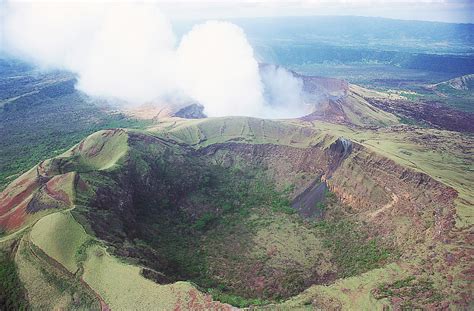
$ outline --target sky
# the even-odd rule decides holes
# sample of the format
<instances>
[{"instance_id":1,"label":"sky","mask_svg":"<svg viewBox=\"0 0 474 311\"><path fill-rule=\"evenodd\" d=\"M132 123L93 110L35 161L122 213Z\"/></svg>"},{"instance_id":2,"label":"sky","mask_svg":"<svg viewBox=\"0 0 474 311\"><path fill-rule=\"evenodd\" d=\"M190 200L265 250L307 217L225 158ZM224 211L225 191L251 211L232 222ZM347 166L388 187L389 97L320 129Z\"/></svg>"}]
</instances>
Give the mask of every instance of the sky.
<instances>
[{"instance_id":1,"label":"sky","mask_svg":"<svg viewBox=\"0 0 474 311\"><path fill-rule=\"evenodd\" d=\"M175 18L218 18L278 16L300 16L323 15L347 15L381 17L397 19L450 22L459 23L474 23L474 0L468 0L239 0L204 1L200 0L178 0L172 1L162 0L162 8Z\"/></svg>"},{"instance_id":2,"label":"sky","mask_svg":"<svg viewBox=\"0 0 474 311\"><path fill-rule=\"evenodd\" d=\"M383 17L397 19L467 23L474 23L474 0L217 0L98 0L8 0L10 2L91 2L95 3L100 2L114 3L121 2L152 2L159 3L162 11L171 19L215 19L243 17L292 16L325 15L349 15ZM7 0L0 0L5 4Z\"/></svg>"}]
</instances>

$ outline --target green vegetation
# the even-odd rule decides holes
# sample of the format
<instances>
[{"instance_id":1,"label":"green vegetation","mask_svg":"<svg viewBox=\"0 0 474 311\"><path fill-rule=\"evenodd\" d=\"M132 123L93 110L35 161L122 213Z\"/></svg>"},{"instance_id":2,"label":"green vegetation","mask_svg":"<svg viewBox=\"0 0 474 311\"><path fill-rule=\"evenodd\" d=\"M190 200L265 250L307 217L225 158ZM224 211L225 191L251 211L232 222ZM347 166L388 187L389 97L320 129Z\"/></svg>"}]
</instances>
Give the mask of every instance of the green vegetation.
<instances>
[{"instance_id":1,"label":"green vegetation","mask_svg":"<svg viewBox=\"0 0 474 311\"><path fill-rule=\"evenodd\" d=\"M87 113L78 125L73 119L67 119L74 116L61 115L62 120L48 120L43 118L38 121L44 124L34 126L29 124L30 120L14 121L23 123L23 127L15 132L6 131L5 133L0 133L2 137L0 145L0 190L3 190L16 177L41 161L48 158L59 155L73 146L89 135L101 129L116 128L132 128L141 129L147 127L150 123L149 121L135 120L120 114L107 115L103 113L98 113L100 119L93 123L89 123ZM95 108L89 108L91 113L97 117L97 111L92 110ZM18 116L18 118L24 118L30 114ZM5 128L9 126L18 126L6 124ZM2 112L0 112L0 122L2 122L1 117ZM76 111L71 111L75 116ZM74 125L71 129L71 123Z\"/></svg>"},{"instance_id":2,"label":"green vegetation","mask_svg":"<svg viewBox=\"0 0 474 311\"><path fill-rule=\"evenodd\" d=\"M349 277L383 266L390 257L391 251L374 238L370 239L365 232L354 223L347 220L327 221L322 220L314 225L321 231L324 238L323 242L325 247L331 250L334 259L343 277Z\"/></svg>"},{"instance_id":3,"label":"green vegetation","mask_svg":"<svg viewBox=\"0 0 474 311\"><path fill-rule=\"evenodd\" d=\"M257 169L235 169L227 170L220 166L209 165L196 178L204 181L191 195L191 205L204 204L213 210L203 213L193 221L185 214L164 210L155 216L148 213L140 220L149 234L143 234L142 239L166 259L168 266L161 266L162 271L178 280L189 280L210 291L216 299L221 299L236 306L246 306L265 303L246 287L238 286L237 279L246 282L244 271L232 271L220 266L221 262L217 257L220 253L229 265L246 266L259 261L249 253L256 245L252 240L258 231L272 224L273 217L286 217L295 213L291 206L286 192L277 192ZM239 248L239 255L231 255ZM274 294L269 294L269 298L275 299ZM149 206L142 210L151 211ZM217 278L216 272L224 277ZM188 173L188 178L194 173ZM296 292L302 289L298 287Z\"/></svg>"},{"instance_id":4,"label":"green vegetation","mask_svg":"<svg viewBox=\"0 0 474 311\"><path fill-rule=\"evenodd\" d=\"M73 157L72 157L74 169L79 172L83 171L100 170L110 169L119 162L127 152L128 148L128 135L125 130L115 129L116 130L99 131L89 136L81 142L81 150L75 153Z\"/></svg>"},{"instance_id":5,"label":"green vegetation","mask_svg":"<svg viewBox=\"0 0 474 311\"><path fill-rule=\"evenodd\" d=\"M23 285L20 280L15 262L10 258L10 254L2 250L0 253L0 309L5 310L29 310L29 305L26 299L25 290Z\"/></svg>"},{"instance_id":6,"label":"green vegetation","mask_svg":"<svg viewBox=\"0 0 474 311\"><path fill-rule=\"evenodd\" d=\"M193 224L193 228L199 230L203 230L209 227L212 223L218 219L214 214L210 212L206 212Z\"/></svg>"},{"instance_id":7,"label":"green vegetation","mask_svg":"<svg viewBox=\"0 0 474 311\"><path fill-rule=\"evenodd\" d=\"M90 238L91 239L88 239L77 248L75 255L75 260L79 267L82 267L83 263L87 260L87 252L89 248L95 245L99 245L101 243L100 242L94 239Z\"/></svg>"},{"instance_id":8,"label":"green vegetation","mask_svg":"<svg viewBox=\"0 0 474 311\"><path fill-rule=\"evenodd\" d=\"M377 238L369 237L369 231L366 224L357 222L350 217L338 201L334 194L326 188L325 193L325 202L320 202L315 206L321 210L325 210L327 214L325 219L315 222L314 225L322 239L323 245L331 252L332 257L338 268L340 276L345 278L357 275L373 269L382 267L390 260L395 258L396 254L393 248L385 246Z\"/></svg>"},{"instance_id":9,"label":"green vegetation","mask_svg":"<svg viewBox=\"0 0 474 311\"><path fill-rule=\"evenodd\" d=\"M28 291L28 299L31 305L35 308L47 310L54 309L81 310L100 310L100 306L94 293L73 275L50 257L40 248L29 241L28 234L25 234L21 240L16 254L15 261L18 267L19 275L21 279ZM50 238L54 240L62 238L56 235Z\"/></svg>"},{"instance_id":10,"label":"green vegetation","mask_svg":"<svg viewBox=\"0 0 474 311\"><path fill-rule=\"evenodd\" d=\"M406 128L395 131L391 129L366 130L362 131L350 129L346 127L323 122L319 122L314 126L323 131L329 131L335 135L346 137L361 144L380 155L388 158L399 164L416 171L425 173L437 180L457 190L460 198L456 200L456 226L461 227L468 227L474 220L474 215L470 207L474 201L474 196L471 190L474 180L471 174L465 174L472 169L472 160L471 151L474 147L471 135L448 131L418 128L414 129Z\"/></svg>"},{"instance_id":11,"label":"green vegetation","mask_svg":"<svg viewBox=\"0 0 474 311\"><path fill-rule=\"evenodd\" d=\"M280 307L285 310L301 309L309 304L312 305L312 309L329 310L332 308L338 308L342 310L381 310L388 305L386 299L375 299L370 290L376 287L382 282L392 282L394 277L401 278L405 277L403 270L397 263L391 263L382 268L369 271L356 277L352 277L338 280L334 283L329 285L316 285L311 287L299 295L282 303Z\"/></svg>"},{"instance_id":12,"label":"green vegetation","mask_svg":"<svg viewBox=\"0 0 474 311\"><path fill-rule=\"evenodd\" d=\"M70 74L62 72L41 72L30 66L17 61L1 58L0 64L0 84L0 191L18 176L41 161L61 154L87 136L99 130L113 128L132 128L143 129L153 122L134 119L117 112L103 102L94 100L75 90L76 79Z\"/></svg>"},{"instance_id":13,"label":"green vegetation","mask_svg":"<svg viewBox=\"0 0 474 311\"><path fill-rule=\"evenodd\" d=\"M31 240L35 245L39 247L51 257L60 263L72 273L76 273L78 266L76 252L80 247L90 239L82 227L77 223L69 212L59 212L44 217L36 223L31 232ZM50 238L55 235L58 235L62 238Z\"/></svg>"},{"instance_id":14,"label":"green vegetation","mask_svg":"<svg viewBox=\"0 0 474 311\"><path fill-rule=\"evenodd\" d=\"M81 279L105 301L110 308L119 309L133 309L138 305L149 308L169 309L179 303L179 293L185 295L183 303L187 303L191 298L196 305L203 304L204 296L200 293L189 283L179 282L172 285L159 285L143 277L140 273L141 268L121 261L109 254L102 244L88 235L68 212L59 212L47 216L40 220L33 228L31 235L39 246L24 240L19 250L20 256L19 261L22 267L25 279L29 286L31 297L36 306L56 308L62 308L70 310L94 310L98 308L95 294L79 280ZM76 274L67 273L50 259L55 259L65 267L72 272L69 266L80 267ZM48 234L48 228L55 230L55 234ZM48 237L48 241L43 240L46 233Z\"/></svg>"},{"instance_id":15,"label":"green vegetation","mask_svg":"<svg viewBox=\"0 0 474 311\"><path fill-rule=\"evenodd\" d=\"M286 190L280 193L276 191L273 189L268 189L269 194L271 197L270 204L273 212L278 213L284 213L290 215L295 214L296 210L295 209L291 207L291 203L288 194L291 190L292 189L284 189Z\"/></svg>"},{"instance_id":16,"label":"green vegetation","mask_svg":"<svg viewBox=\"0 0 474 311\"><path fill-rule=\"evenodd\" d=\"M326 199L329 200L337 200L337 198L334 192L332 192L328 189L326 188L324 192L325 196Z\"/></svg>"},{"instance_id":17,"label":"green vegetation","mask_svg":"<svg viewBox=\"0 0 474 311\"><path fill-rule=\"evenodd\" d=\"M321 202L317 202L319 203L316 203L316 208L323 211L324 209L325 211L326 207L325 203Z\"/></svg>"},{"instance_id":18,"label":"green vegetation","mask_svg":"<svg viewBox=\"0 0 474 311\"><path fill-rule=\"evenodd\" d=\"M139 306L144 309L157 309L164 310L171 309L180 303L180 299L184 299L181 303L186 304L191 297L192 292L194 295L195 303L198 305L203 302L204 296L200 293L190 284L186 282L178 282L171 285L159 285L143 277L140 273L139 267L124 263L116 258L109 255L106 250L99 246L94 246L88 249L87 259L84 263L84 271L83 278L106 302L111 309L122 310L128 310L135 309Z\"/></svg>"},{"instance_id":19,"label":"green vegetation","mask_svg":"<svg viewBox=\"0 0 474 311\"><path fill-rule=\"evenodd\" d=\"M209 289L208 292L213 298L215 300L225 303L229 304L236 307L243 308L250 306L262 306L271 303L271 301L261 299L257 298L250 299L235 295L224 293L218 289Z\"/></svg>"},{"instance_id":20,"label":"green vegetation","mask_svg":"<svg viewBox=\"0 0 474 311\"><path fill-rule=\"evenodd\" d=\"M89 239L75 239L75 230L71 230L71 251L66 260L58 258L61 263L74 262L74 269L82 267L86 276L89 262L95 255L94 266L109 254L123 257L130 264L138 262L163 274L166 281L189 280L216 296L240 306L246 306L284 299L303 291L311 282L324 283L341 276L360 274L385 263L387 259L379 244L368 241L364 228L353 226L349 235L335 224L339 219L330 219L324 229L305 222L292 208L289 196L294 190L294 186L287 187L282 191L278 190L266 169L243 160L226 148L211 156L197 153L144 133L130 131L127 142L103 131L91 136L82 144L82 151L62 156L62 164L80 168L81 186L76 196L76 206L73 211L74 217L82 223L86 232L97 234L98 238L110 244L106 253L103 247ZM99 160L109 153L122 154L127 161L112 161L115 166ZM332 192L326 191L323 209L330 210L337 200ZM105 292L107 279L95 280L93 275L89 273L90 280ZM89 165L89 150L101 150L93 155L98 164ZM232 166L221 165L222 157L232 156ZM344 261L338 262L336 256L346 250ZM125 238L130 230L134 231L133 240ZM55 257L51 247L44 244L51 256ZM331 249L331 243L336 243L340 248ZM122 255L125 250L134 256ZM33 233L43 227L41 222ZM127 213L133 208L133 216ZM123 153L123 145L128 146ZM103 170L104 165L111 169Z\"/></svg>"},{"instance_id":21,"label":"green vegetation","mask_svg":"<svg viewBox=\"0 0 474 311\"><path fill-rule=\"evenodd\" d=\"M413 276L408 277L391 283L385 283L381 285L373 291L374 296L376 299L391 298L397 298L402 300L401 308L406 310L426 307L428 305L442 300L443 298L439 291L436 290L433 285L433 281L425 278L417 279Z\"/></svg>"},{"instance_id":22,"label":"green vegetation","mask_svg":"<svg viewBox=\"0 0 474 311\"><path fill-rule=\"evenodd\" d=\"M257 144L270 143L280 145L287 145L299 147L307 147L321 141L324 137L318 131L314 131L300 125L282 121L269 120L246 117L222 117L218 118L209 118L197 120L164 120L153 129L159 134L177 141L201 147L208 146L217 143L221 143L229 141L238 141L253 144Z\"/></svg>"},{"instance_id":23,"label":"green vegetation","mask_svg":"<svg viewBox=\"0 0 474 311\"><path fill-rule=\"evenodd\" d=\"M135 233L135 240L125 242L126 246L114 241L109 249L113 254L120 255L124 247L133 248L137 258L154 270L162 272L170 281L189 280L208 290L219 289L221 297L237 300L239 305L256 303L258 299L274 300L296 294L306 287L304 280L309 278L321 259L322 247L311 229L301 228L301 219L290 206L289 193L294 190L289 186L283 191L277 191L262 169L236 159L233 167L227 168L215 163L214 159L197 156L189 156L177 146L159 143L147 144L132 137L129 141L132 145L129 150L127 166L117 166L112 170L80 173L80 179L88 185L77 193L79 206L74 209L75 218L91 226L91 232L100 230L99 238L108 241L113 241L125 234L124 227L132 226ZM123 219L122 213L114 214L117 210L105 208L109 205L116 206L132 194L136 219ZM257 293L250 277L266 278L269 284ZM275 252L267 247L279 247L279 239L291 241L292 245ZM262 270L252 277L250 269L262 263ZM110 202L95 202L96 192ZM147 257L150 252L158 254L158 258L148 261ZM127 181L122 180L122 172L127 172ZM274 271L280 271L280 277L274 278ZM103 221L107 221L107 231L103 230ZM284 265L289 260L293 261L291 265ZM250 286L242 286L242 282ZM275 284L280 284L281 290ZM129 135L143 135L136 133Z\"/></svg>"},{"instance_id":24,"label":"green vegetation","mask_svg":"<svg viewBox=\"0 0 474 311\"><path fill-rule=\"evenodd\" d=\"M190 283L179 281L190 280L215 299L240 307L261 306L272 302L285 303L281 308L346 309L385 309L393 302L403 309L438 308L442 302L468 300L460 288L466 285L468 264L463 247L468 238L464 235L472 225L472 182L472 136L425 128L411 117L397 118L382 107L370 105L353 84L341 109L354 126L297 120L273 121L250 118L214 118L202 120L164 120L155 125L153 135L131 130L111 137L100 131L84 140L83 149L44 164L81 172L58 181L59 189L75 200L71 210L56 213L57 209L29 215L24 230L5 237L0 230L2 240L20 239L14 255L0 251L0 309L42 309L89 310L100 309L97 294L113 309L151 308L170 309L185 306L190 309L209 309L209 300ZM13 79L1 76L7 71L0 72L0 191L17 176L41 160L61 154L93 131L118 127L144 129L151 123L132 119L95 103L74 89L75 79L61 72L34 78L13 71ZM426 55L410 52L365 51L361 53L339 47L341 61L353 62L353 56L365 59L358 64L320 64L292 64L302 70L319 70L318 74L338 73L349 79L385 90L396 88L383 99L408 99L407 107L425 102L435 106L441 104L471 112L473 80L455 79L441 83L453 74L405 68L445 69L466 70L462 64L471 61L454 56ZM346 180L332 181L350 202L357 202L361 195L370 195L372 212L361 205L357 213L340 203L332 192L326 191L324 200L314 205L323 219L315 223L300 217L291 206L290 190L280 191L289 178L271 170L278 166L261 167L238 159L230 148L222 153L211 145L219 143L271 144L301 148L326 148L339 135L369 148L335 170L346 169ZM397 185L384 188L384 182L360 173L365 169L359 163L368 159L393 164L375 152L419 172L426 173L457 191L446 191L441 201L456 197L456 228L438 239L428 240L439 225L449 227L453 213L450 203L437 205L433 214L429 206L411 219L404 203L416 204L439 194L437 187L411 197L411 190L396 192ZM139 265L155 270L170 285L159 285L143 277ZM389 263L398 258L398 252L388 241L391 236L410 254L397 263ZM314 48L307 44L297 48L300 56L313 56ZM301 179L297 189L314 177L302 166ZM402 170L401 181L412 178L410 170ZM294 59L293 50L284 48L288 60ZM354 193L345 193L355 176ZM409 228L419 223L423 234ZM175 140L190 146L179 145L161 138ZM413 266L421 267L414 278ZM418 174L421 185L426 178ZM440 47L427 45L435 51Z\"/></svg>"}]
</instances>

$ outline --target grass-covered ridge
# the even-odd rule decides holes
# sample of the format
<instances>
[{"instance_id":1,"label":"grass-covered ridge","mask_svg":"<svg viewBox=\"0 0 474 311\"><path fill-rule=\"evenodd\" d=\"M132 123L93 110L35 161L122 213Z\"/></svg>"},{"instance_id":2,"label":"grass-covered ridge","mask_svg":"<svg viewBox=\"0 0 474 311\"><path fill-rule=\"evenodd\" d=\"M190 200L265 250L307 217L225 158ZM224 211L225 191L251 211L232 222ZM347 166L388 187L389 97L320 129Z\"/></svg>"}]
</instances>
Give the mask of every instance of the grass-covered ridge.
<instances>
[{"instance_id":1,"label":"grass-covered ridge","mask_svg":"<svg viewBox=\"0 0 474 311\"><path fill-rule=\"evenodd\" d=\"M107 115L102 112L98 112L96 107L87 107L86 115L79 123L74 119L77 112L73 110L61 120L54 118L50 118L40 119L46 124L40 124L39 127L34 127L28 133L28 125L32 120L23 120L20 122L24 125L24 129L18 133L10 133L9 126L16 126L12 124L9 116L4 112L0 112L0 120L4 125L1 134L3 138L0 144L0 190L2 190L17 177L30 168L46 158L57 156L76 144L89 135L99 130L121 127L126 128L144 128L151 123L147 121L137 120L132 119L120 114ZM34 117L34 111L25 115ZM64 131L65 127L68 130L70 126L74 126L68 131ZM87 114L92 114L88 120L83 120L88 118ZM58 136L58 131L62 132ZM23 119L27 117L22 116Z\"/></svg>"},{"instance_id":2,"label":"grass-covered ridge","mask_svg":"<svg viewBox=\"0 0 474 311\"><path fill-rule=\"evenodd\" d=\"M70 309L97 309L99 305L106 305L111 308L118 309L132 309L139 305L145 308L152 308L169 309L181 303L189 303L192 299L197 306L204 303L204 296L195 289L190 283L180 282L170 285L159 285L141 275L141 267L125 263L119 259L110 255L104 245L86 232L69 211L51 214L44 218L36 224L30 234L25 236L21 243L19 263L23 272L23 280L31 291L35 305L62 307ZM35 279L45 282L43 288L37 286L42 284L33 284ZM48 235L49 239L45 239L45 235L52 231L55 233ZM61 265L69 271L61 270ZM182 293L181 302L179 295L175 293ZM48 296L53 299L48 301Z\"/></svg>"},{"instance_id":3,"label":"grass-covered ridge","mask_svg":"<svg viewBox=\"0 0 474 311\"><path fill-rule=\"evenodd\" d=\"M267 143L281 145L289 145L304 148L317 143L324 139L325 135L314 129L281 120L271 120L243 117L222 117L220 118L211 118L195 120L182 120L176 119L164 120L150 129L151 132L176 141L199 147L203 147L218 143L230 141L234 141L252 144L262 144Z\"/></svg>"}]
</instances>

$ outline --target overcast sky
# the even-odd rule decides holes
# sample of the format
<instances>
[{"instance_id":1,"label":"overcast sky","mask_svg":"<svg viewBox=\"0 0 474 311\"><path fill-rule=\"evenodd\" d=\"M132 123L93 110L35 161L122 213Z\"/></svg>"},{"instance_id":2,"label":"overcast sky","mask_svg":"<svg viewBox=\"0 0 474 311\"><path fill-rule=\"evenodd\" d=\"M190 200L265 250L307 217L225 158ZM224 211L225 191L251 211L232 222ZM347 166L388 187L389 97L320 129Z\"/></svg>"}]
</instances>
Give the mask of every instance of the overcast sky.
<instances>
[{"instance_id":1,"label":"overcast sky","mask_svg":"<svg viewBox=\"0 0 474 311\"><path fill-rule=\"evenodd\" d=\"M350 15L383 17L399 19L470 23L474 23L474 0L226 0L214 1L192 0L161 0L162 8L175 18L205 18L244 17L310 15Z\"/></svg>"},{"instance_id":2,"label":"overcast sky","mask_svg":"<svg viewBox=\"0 0 474 311\"><path fill-rule=\"evenodd\" d=\"M474 23L474 0L213 0L143 0L139 1L131 0L45 0L51 2L108 2L112 3L119 2L158 2L162 10L172 19L185 19L190 18L197 19L245 17L278 16L321 15L348 15L384 17L398 19L434 21L465 23ZM46 2L42 0L0 0L5 3L9 1L33 2Z\"/></svg>"}]
</instances>

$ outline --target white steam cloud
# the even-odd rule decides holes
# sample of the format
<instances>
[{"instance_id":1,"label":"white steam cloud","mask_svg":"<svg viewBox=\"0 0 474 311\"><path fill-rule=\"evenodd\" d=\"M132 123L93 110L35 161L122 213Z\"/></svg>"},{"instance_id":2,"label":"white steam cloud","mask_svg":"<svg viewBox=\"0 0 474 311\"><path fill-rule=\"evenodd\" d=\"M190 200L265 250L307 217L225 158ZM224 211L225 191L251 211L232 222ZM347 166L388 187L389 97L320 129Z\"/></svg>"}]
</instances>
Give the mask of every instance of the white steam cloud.
<instances>
[{"instance_id":1,"label":"white steam cloud","mask_svg":"<svg viewBox=\"0 0 474 311\"><path fill-rule=\"evenodd\" d=\"M253 51L241 29L235 25L225 22L210 22L195 26L189 33L184 36L178 48L177 53L179 73L179 80L189 95L204 104L207 112L211 115L226 115L231 108L232 113L239 115L260 115L264 101L262 90L263 86L259 74L258 64L253 55Z\"/></svg>"},{"instance_id":2,"label":"white steam cloud","mask_svg":"<svg viewBox=\"0 0 474 311\"><path fill-rule=\"evenodd\" d=\"M261 70L261 75L264 86L264 92L267 102L271 104L272 109L266 113L271 117L280 117L278 116L295 117L302 116L305 112L308 113L308 111L304 111L303 102L303 81L294 77L293 74L281 67L277 67L273 65L267 65Z\"/></svg>"},{"instance_id":3,"label":"white steam cloud","mask_svg":"<svg viewBox=\"0 0 474 311\"><path fill-rule=\"evenodd\" d=\"M260 72L253 50L241 28L228 22L211 21L196 26L178 42L169 21L153 3L132 4L127 2L94 4L86 3L8 2L5 8L2 33L4 38L3 48L10 53L47 68L59 68L75 72L78 77L77 88L93 96L121 99L131 104L137 105L176 95L197 101L205 106L205 112L210 116L239 115L265 117L294 117L303 115L302 82L284 69L268 65Z\"/></svg>"}]
</instances>

